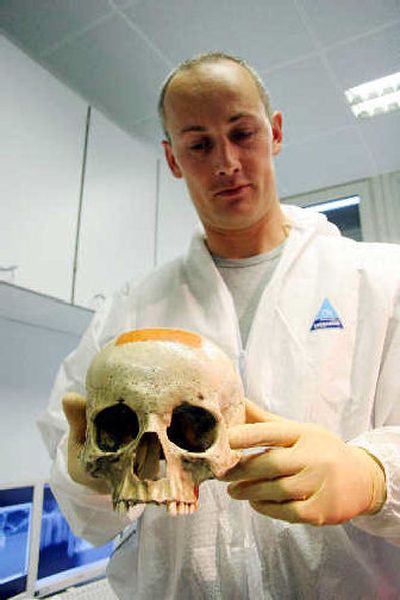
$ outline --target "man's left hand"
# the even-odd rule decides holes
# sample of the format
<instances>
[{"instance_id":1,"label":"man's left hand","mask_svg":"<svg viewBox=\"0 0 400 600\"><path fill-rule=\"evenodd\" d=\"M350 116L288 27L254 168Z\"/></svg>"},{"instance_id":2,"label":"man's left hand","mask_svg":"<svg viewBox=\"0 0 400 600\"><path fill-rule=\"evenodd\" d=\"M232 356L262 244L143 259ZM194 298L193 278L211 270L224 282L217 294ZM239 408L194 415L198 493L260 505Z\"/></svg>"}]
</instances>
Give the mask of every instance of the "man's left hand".
<instances>
[{"instance_id":1,"label":"man's left hand","mask_svg":"<svg viewBox=\"0 0 400 600\"><path fill-rule=\"evenodd\" d=\"M230 445L234 449L264 447L258 453L241 457L241 461L224 476L222 480L234 482L228 486L228 492L234 499L247 500L256 511L270 517L287 521L308 523L313 525L336 524L347 521L358 515L376 513L382 506L386 497L385 474L380 464L363 449L347 444L334 434L315 424L309 423L300 423L268 413L246 400L246 424L233 427L229 430Z\"/></svg>"}]
</instances>

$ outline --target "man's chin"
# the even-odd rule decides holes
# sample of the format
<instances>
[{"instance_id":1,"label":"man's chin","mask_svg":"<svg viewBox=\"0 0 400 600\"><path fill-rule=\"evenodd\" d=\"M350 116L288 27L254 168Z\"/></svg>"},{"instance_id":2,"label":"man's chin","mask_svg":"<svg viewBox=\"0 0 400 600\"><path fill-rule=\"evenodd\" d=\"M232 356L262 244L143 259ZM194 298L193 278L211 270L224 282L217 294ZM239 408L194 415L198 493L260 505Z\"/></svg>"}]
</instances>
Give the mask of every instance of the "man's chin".
<instances>
[{"instance_id":1,"label":"man's chin","mask_svg":"<svg viewBox=\"0 0 400 600\"><path fill-rule=\"evenodd\" d=\"M257 224L260 219L252 218L248 216L238 215L232 216L230 215L229 217L221 218L206 222L203 221L204 228L211 233L220 234L227 234L235 232L245 232L257 225Z\"/></svg>"}]
</instances>

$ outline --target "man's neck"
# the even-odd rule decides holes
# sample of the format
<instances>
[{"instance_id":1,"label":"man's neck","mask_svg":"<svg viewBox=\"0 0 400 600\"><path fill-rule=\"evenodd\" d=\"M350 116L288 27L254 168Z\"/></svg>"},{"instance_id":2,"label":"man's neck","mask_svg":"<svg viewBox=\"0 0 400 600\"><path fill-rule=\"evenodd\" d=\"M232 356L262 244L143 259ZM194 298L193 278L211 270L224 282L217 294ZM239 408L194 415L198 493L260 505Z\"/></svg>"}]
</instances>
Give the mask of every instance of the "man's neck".
<instances>
[{"instance_id":1,"label":"man's neck","mask_svg":"<svg viewBox=\"0 0 400 600\"><path fill-rule=\"evenodd\" d=\"M213 255L228 258L245 258L261 254L272 250L283 242L287 236L290 227L286 221L284 215L280 208L271 215L266 215L259 221L245 228L236 230L226 230L211 228L205 225L206 237L206 241L208 248Z\"/></svg>"}]
</instances>

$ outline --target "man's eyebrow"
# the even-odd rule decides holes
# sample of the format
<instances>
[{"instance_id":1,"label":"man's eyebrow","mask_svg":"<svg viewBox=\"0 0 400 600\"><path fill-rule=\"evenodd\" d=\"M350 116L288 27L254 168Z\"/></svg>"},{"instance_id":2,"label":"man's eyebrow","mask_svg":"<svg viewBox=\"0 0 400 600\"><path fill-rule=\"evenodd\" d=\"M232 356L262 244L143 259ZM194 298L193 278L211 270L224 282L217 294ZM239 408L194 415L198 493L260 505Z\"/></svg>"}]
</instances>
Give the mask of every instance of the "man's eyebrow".
<instances>
[{"instance_id":1,"label":"man's eyebrow","mask_svg":"<svg viewBox=\"0 0 400 600\"><path fill-rule=\"evenodd\" d=\"M253 117L255 116L251 113L247 112L241 112L239 113L238 113L229 118L228 122L231 123L231 122L235 122L240 119L246 117Z\"/></svg>"},{"instance_id":2,"label":"man's eyebrow","mask_svg":"<svg viewBox=\"0 0 400 600\"><path fill-rule=\"evenodd\" d=\"M180 133L181 135L188 132L202 132L206 131L206 128L198 125L190 125L180 130Z\"/></svg>"}]
</instances>

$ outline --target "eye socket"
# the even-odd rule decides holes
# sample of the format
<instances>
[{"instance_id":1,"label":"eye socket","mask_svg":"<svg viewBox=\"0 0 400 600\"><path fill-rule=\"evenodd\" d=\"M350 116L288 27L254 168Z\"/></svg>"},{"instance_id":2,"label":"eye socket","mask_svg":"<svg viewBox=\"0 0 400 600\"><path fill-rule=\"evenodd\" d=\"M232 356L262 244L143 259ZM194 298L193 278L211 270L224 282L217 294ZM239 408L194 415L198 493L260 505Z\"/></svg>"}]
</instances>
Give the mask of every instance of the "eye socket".
<instances>
[{"instance_id":1,"label":"eye socket","mask_svg":"<svg viewBox=\"0 0 400 600\"><path fill-rule=\"evenodd\" d=\"M96 433L96 441L99 448L105 452L116 452L122 447L128 444L136 438L139 432L139 423L136 413L127 406L123 404L118 404L103 410L95 417L94 422Z\"/></svg>"},{"instance_id":2,"label":"eye socket","mask_svg":"<svg viewBox=\"0 0 400 600\"><path fill-rule=\"evenodd\" d=\"M172 416L171 423L167 430L169 440L181 448L190 452L204 452L211 447L216 438L217 430L217 420L211 413L204 408L192 405L188 403L183 403L174 409Z\"/></svg>"}]
</instances>

